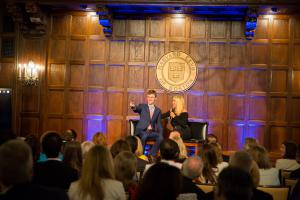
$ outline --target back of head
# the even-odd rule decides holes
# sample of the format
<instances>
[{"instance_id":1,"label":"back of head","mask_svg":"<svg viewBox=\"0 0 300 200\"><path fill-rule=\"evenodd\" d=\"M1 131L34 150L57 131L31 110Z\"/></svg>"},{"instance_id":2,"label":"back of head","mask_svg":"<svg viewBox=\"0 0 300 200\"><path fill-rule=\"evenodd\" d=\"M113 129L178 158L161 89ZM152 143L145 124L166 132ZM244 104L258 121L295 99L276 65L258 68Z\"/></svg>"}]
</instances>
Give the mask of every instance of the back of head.
<instances>
[{"instance_id":1,"label":"back of head","mask_svg":"<svg viewBox=\"0 0 300 200\"><path fill-rule=\"evenodd\" d=\"M179 155L179 151L180 151L178 146L176 142L170 139L166 139L162 141L160 145L160 154L162 158L162 159L169 160L174 160L178 159Z\"/></svg>"},{"instance_id":2,"label":"back of head","mask_svg":"<svg viewBox=\"0 0 300 200\"><path fill-rule=\"evenodd\" d=\"M81 146L79 142L73 141L67 143L64 149L64 157L63 162L74 169L81 171L82 163L82 155Z\"/></svg>"},{"instance_id":3,"label":"back of head","mask_svg":"<svg viewBox=\"0 0 300 200\"><path fill-rule=\"evenodd\" d=\"M231 155L229 162L229 165L235 167L239 168L247 172L250 172L252 164L252 160L253 161L249 153L245 151L238 151Z\"/></svg>"},{"instance_id":4,"label":"back of head","mask_svg":"<svg viewBox=\"0 0 300 200\"><path fill-rule=\"evenodd\" d=\"M62 135L62 138L63 142L67 142L76 141L77 135L76 131L72 129L70 129L66 130Z\"/></svg>"},{"instance_id":5,"label":"back of head","mask_svg":"<svg viewBox=\"0 0 300 200\"><path fill-rule=\"evenodd\" d=\"M81 143L82 156L84 159L87 153L95 144L93 142L89 141L85 141Z\"/></svg>"},{"instance_id":6,"label":"back of head","mask_svg":"<svg viewBox=\"0 0 300 200\"><path fill-rule=\"evenodd\" d=\"M257 164L260 169L269 169L271 168L271 164L269 158L267 150L263 147L258 145L254 146L252 146L249 150L249 152L251 155L253 159Z\"/></svg>"},{"instance_id":7,"label":"back of head","mask_svg":"<svg viewBox=\"0 0 300 200\"><path fill-rule=\"evenodd\" d=\"M137 160L135 155L131 152L127 151L122 151L124 152L120 152L114 159L114 163L116 175L116 179L122 182L125 188L126 189L127 189L129 184L133 182L133 178L136 172L137 164Z\"/></svg>"},{"instance_id":8,"label":"back of head","mask_svg":"<svg viewBox=\"0 0 300 200\"><path fill-rule=\"evenodd\" d=\"M138 195L137 199L140 200L175 200L178 195L179 195L181 186L181 175L179 169L176 168L167 164L159 162L151 167L149 169L142 180L138 189Z\"/></svg>"},{"instance_id":9,"label":"back of head","mask_svg":"<svg viewBox=\"0 0 300 200\"><path fill-rule=\"evenodd\" d=\"M110 150L113 158L119 154L120 152L125 151L131 151L131 149L128 143L124 140L120 139L121 140L118 140L112 145Z\"/></svg>"},{"instance_id":10,"label":"back of head","mask_svg":"<svg viewBox=\"0 0 300 200\"><path fill-rule=\"evenodd\" d=\"M48 158L55 158L59 156L59 152L61 151L62 144L62 140L60 136L57 132L51 131L52 132L47 132L43 138L42 143L42 149L45 154Z\"/></svg>"},{"instance_id":11,"label":"back of head","mask_svg":"<svg viewBox=\"0 0 300 200\"><path fill-rule=\"evenodd\" d=\"M101 132L98 132L94 134L92 140L94 144L98 145L107 146L107 140L105 134Z\"/></svg>"},{"instance_id":12,"label":"back of head","mask_svg":"<svg viewBox=\"0 0 300 200\"><path fill-rule=\"evenodd\" d=\"M83 165L82 170L81 177L79 181L79 192L84 198L86 195L90 195L92 199L103 199L104 193L101 183L100 179L114 179L114 170L113 161L111 155L109 151L106 147L99 145L94 145L87 153Z\"/></svg>"},{"instance_id":13,"label":"back of head","mask_svg":"<svg viewBox=\"0 0 300 200\"><path fill-rule=\"evenodd\" d=\"M190 179L194 179L198 177L202 174L203 164L202 159L200 157L196 156L194 157L190 157L185 160L182 167L182 172L183 176L184 176Z\"/></svg>"},{"instance_id":14,"label":"back of head","mask_svg":"<svg viewBox=\"0 0 300 200\"><path fill-rule=\"evenodd\" d=\"M297 145L293 142L289 141L285 141L283 144L285 147L285 153L283 157L287 159L296 159Z\"/></svg>"},{"instance_id":15,"label":"back of head","mask_svg":"<svg viewBox=\"0 0 300 200\"><path fill-rule=\"evenodd\" d=\"M209 144L214 143L218 143L218 137L217 136L213 134L209 134L208 136L207 134L207 143Z\"/></svg>"},{"instance_id":16,"label":"back of head","mask_svg":"<svg viewBox=\"0 0 300 200\"><path fill-rule=\"evenodd\" d=\"M30 147L23 141L19 140L11 140L7 142L0 146L0 179L3 184L7 186L25 183L30 181L31 179L32 173L31 175L33 162L32 159L32 155Z\"/></svg>"},{"instance_id":17,"label":"back of head","mask_svg":"<svg viewBox=\"0 0 300 200\"><path fill-rule=\"evenodd\" d=\"M251 148L253 146L254 146L258 145L257 140L255 138L247 137L246 139L245 137L244 149L247 150Z\"/></svg>"},{"instance_id":18,"label":"back of head","mask_svg":"<svg viewBox=\"0 0 300 200\"><path fill-rule=\"evenodd\" d=\"M217 199L232 200L249 200L252 198L253 192L253 185L252 180L250 174L239 168L233 167L226 167L228 168L223 169L219 175L218 180L217 186L215 192L215 196L220 198L215 198Z\"/></svg>"},{"instance_id":19,"label":"back of head","mask_svg":"<svg viewBox=\"0 0 300 200\"><path fill-rule=\"evenodd\" d=\"M131 149L131 152L135 154L136 151L138 146L138 142L136 137L134 136L127 136L125 139L126 141L129 145Z\"/></svg>"}]
</instances>

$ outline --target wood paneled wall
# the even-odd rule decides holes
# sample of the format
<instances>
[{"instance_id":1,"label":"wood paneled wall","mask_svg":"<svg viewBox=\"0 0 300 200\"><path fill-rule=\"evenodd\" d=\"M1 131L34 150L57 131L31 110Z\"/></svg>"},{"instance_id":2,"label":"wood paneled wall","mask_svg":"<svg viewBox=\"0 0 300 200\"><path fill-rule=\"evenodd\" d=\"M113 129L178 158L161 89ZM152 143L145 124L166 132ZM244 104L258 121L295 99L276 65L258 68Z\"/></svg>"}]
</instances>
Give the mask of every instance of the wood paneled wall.
<instances>
[{"instance_id":1,"label":"wood paneled wall","mask_svg":"<svg viewBox=\"0 0 300 200\"><path fill-rule=\"evenodd\" d=\"M166 112L170 107L172 95L165 92L161 89L155 78L155 66L160 56L169 51L181 50L191 55L198 64L199 69L198 78L194 86L184 94L191 120L209 122L209 132L217 135L225 149L234 150L241 148L245 137L255 137L271 151L278 151L282 140L289 139L300 142L300 18L293 16L261 16L258 21L258 26L255 39L251 42L244 40L244 23L236 21L206 21L190 17L176 18L171 16L159 18L148 18L144 20L114 20L113 37L109 39L105 38L99 25L97 16L79 12L61 14L53 14L49 19L49 34L43 38L35 40L21 39L20 56L24 59L32 52L38 53L38 62L45 64L45 70L41 71L42 82L39 88L21 88L21 96L18 100L20 107L19 130L24 134L31 132L39 134L46 130L64 131L65 129L72 128L79 132L82 140L90 138L97 130L106 132L110 143L126 135L128 119L138 117L128 108L128 102L133 98L137 103L145 101L144 94L151 87L159 92L157 104Z\"/></svg>"}]
</instances>

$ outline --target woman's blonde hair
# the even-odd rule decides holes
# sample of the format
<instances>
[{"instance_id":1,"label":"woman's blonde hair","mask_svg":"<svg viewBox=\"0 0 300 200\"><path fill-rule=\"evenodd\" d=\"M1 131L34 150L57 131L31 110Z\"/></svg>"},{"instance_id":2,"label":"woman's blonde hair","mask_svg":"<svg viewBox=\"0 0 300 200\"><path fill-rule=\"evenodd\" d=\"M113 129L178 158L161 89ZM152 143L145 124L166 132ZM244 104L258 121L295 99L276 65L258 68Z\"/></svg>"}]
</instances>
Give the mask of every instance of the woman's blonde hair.
<instances>
[{"instance_id":1,"label":"woman's blonde hair","mask_svg":"<svg viewBox=\"0 0 300 200\"><path fill-rule=\"evenodd\" d=\"M135 153L138 157L139 156L143 155L143 148L141 140L139 137L135 136L137 140L137 149Z\"/></svg>"},{"instance_id":2,"label":"woman's blonde hair","mask_svg":"<svg viewBox=\"0 0 300 200\"><path fill-rule=\"evenodd\" d=\"M270 161L267 150L263 147L258 145L254 146L252 146L249 150L249 152L253 159L257 164L260 170L261 169L270 169L272 166L270 162Z\"/></svg>"},{"instance_id":3,"label":"woman's blonde hair","mask_svg":"<svg viewBox=\"0 0 300 200\"><path fill-rule=\"evenodd\" d=\"M173 99L176 103L175 113L176 115L180 115L186 108L185 109L185 104L184 97L180 95L177 95L173 96Z\"/></svg>"},{"instance_id":4,"label":"woman's blonde hair","mask_svg":"<svg viewBox=\"0 0 300 200\"><path fill-rule=\"evenodd\" d=\"M104 199L104 191L101 183L101 179L115 179L114 167L112 157L110 152L105 146L96 145L87 152L85 160L83 164L82 172L81 177L79 181L79 193L82 199L86 198L87 196L95 200L100 200Z\"/></svg>"}]
</instances>

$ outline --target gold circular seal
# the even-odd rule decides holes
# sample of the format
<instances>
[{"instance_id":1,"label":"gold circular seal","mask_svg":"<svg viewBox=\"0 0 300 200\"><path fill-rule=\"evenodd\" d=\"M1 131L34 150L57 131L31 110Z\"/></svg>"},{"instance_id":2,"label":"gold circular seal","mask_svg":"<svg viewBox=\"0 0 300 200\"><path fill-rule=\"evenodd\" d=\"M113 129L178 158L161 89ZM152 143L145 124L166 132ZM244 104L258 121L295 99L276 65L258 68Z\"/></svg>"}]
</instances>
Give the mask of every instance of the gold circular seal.
<instances>
[{"instance_id":1,"label":"gold circular seal","mask_svg":"<svg viewBox=\"0 0 300 200\"><path fill-rule=\"evenodd\" d=\"M197 74L198 70L197 66L193 59L187 54L183 52L179 51L173 51L166 54L160 58L157 64L156 69L156 77L161 86L165 89L171 92L179 92L187 90L193 85L197 78Z\"/></svg>"}]
</instances>

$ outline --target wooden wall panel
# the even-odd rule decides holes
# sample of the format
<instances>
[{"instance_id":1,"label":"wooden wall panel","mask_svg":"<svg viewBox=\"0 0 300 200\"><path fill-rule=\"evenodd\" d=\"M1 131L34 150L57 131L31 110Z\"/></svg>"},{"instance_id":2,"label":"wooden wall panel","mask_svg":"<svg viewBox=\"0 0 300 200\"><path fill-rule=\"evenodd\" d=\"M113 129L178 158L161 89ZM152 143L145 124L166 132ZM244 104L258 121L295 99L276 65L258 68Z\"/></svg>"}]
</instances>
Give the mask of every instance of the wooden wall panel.
<instances>
[{"instance_id":1,"label":"wooden wall panel","mask_svg":"<svg viewBox=\"0 0 300 200\"><path fill-rule=\"evenodd\" d=\"M0 75L1 73L0 83L1 87L6 88L6 87L9 88L13 86L15 80L14 76L15 72L15 67L14 63L0 63Z\"/></svg>"},{"instance_id":2,"label":"wooden wall panel","mask_svg":"<svg viewBox=\"0 0 300 200\"><path fill-rule=\"evenodd\" d=\"M23 117L21 120L20 136L25 136L31 134L32 134L38 137L39 135L39 118L27 117Z\"/></svg>"},{"instance_id":3,"label":"wooden wall panel","mask_svg":"<svg viewBox=\"0 0 300 200\"><path fill-rule=\"evenodd\" d=\"M106 132L110 143L125 136L128 119L139 117L129 109L128 102L133 99L138 104L146 101L145 94L148 89L158 89L157 105L165 112L170 108L172 95L162 90L156 79L155 66L158 60L163 54L173 50L181 50L189 53L197 62L199 71L195 85L184 94L191 121L209 121L209 132L217 135L225 149L236 150L242 147L244 137L255 137L270 150L277 152L282 141L286 139L299 140L300 112L300 75L299 71L300 63L300 20L295 16L263 16L259 18L254 40L248 41L244 39L244 23L237 21L210 21L187 16L180 18L165 16L135 20L113 20L113 35L110 39L104 37L96 15L83 12L51 14L49 35L46 39L49 47L43 47L47 55L45 70L41 73L44 83L39 90L22 92L23 103L20 109L27 112L44 112L37 125L34 116L23 117L19 124L27 130L55 130L62 131L72 126L82 135L82 140L91 138L96 131ZM8 75L13 73L14 64L1 64L0 70ZM38 43L29 40L33 50L38 49ZM14 85L13 81L9 83L0 77L0 84ZM25 120L30 121L27 128Z\"/></svg>"}]
</instances>

